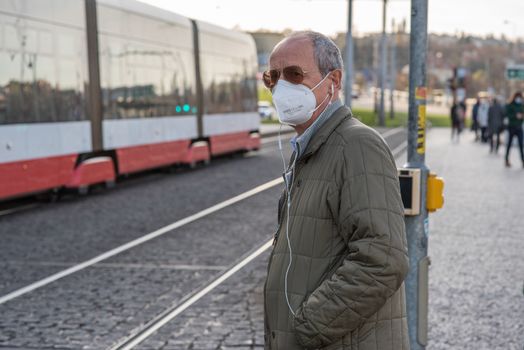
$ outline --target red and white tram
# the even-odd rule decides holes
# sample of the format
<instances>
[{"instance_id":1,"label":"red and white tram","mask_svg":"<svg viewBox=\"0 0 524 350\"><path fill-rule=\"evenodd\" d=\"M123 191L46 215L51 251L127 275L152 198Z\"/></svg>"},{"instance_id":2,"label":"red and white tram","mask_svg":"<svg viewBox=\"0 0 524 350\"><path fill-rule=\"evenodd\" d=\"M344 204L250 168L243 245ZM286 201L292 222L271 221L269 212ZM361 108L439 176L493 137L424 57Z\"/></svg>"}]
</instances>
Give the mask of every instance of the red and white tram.
<instances>
[{"instance_id":1,"label":"red and white tram","mask_svg":"<svg viewBox=\"0 0 524 350\"><path fill-rule=\"evenodd\" d=\"M257 61L254 40L248 35L193 20L132 0L19 0L0 2L0 200L35 192L64 187L83 189L94 183L113 182L118 175L176 163L192 164L225 153L259 148L256 81Z\"/></svg>"}]
</instances>

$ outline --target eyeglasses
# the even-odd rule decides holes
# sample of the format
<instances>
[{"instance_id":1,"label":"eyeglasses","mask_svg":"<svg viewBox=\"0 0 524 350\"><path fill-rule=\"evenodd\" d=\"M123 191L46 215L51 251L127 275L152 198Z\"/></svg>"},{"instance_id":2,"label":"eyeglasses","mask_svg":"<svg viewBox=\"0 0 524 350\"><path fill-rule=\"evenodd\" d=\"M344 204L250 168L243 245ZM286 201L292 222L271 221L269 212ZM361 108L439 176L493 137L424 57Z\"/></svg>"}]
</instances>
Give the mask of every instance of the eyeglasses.
<instances>
[{"instance_id":1,"label":"eyeglasses","mask_svg":"<svg viewBox=\"0 0 524 350\"><path fill-rule=\"evenodd\" d=\"M305 71L299 66L288 66L284 68L283 67L282 71L276 69L268 70L263 73L263 81L266 87L271 90L276 85L282 74L285 79L291 83L296 84L300 84L303 82L305 74L309 73Z\"/></svg>"}]
</instances>

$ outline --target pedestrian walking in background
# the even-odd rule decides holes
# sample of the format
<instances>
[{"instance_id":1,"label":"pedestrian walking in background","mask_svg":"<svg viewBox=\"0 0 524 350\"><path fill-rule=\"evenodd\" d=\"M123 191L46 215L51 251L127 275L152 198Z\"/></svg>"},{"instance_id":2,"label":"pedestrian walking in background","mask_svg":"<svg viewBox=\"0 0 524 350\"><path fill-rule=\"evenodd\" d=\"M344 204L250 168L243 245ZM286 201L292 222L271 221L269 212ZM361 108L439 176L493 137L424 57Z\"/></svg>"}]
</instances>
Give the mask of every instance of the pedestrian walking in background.
<instances>
[{"instance_id":1,"label":"pedestrian walking in background","mask_svg":"<svg viewBox=\"0 0 524 350\"><path fill-rule=\"evenodd\" d=\"M277 44L270 56L269 70L263 73L264 84L270 89L281 123L293 126L297 134L292 140L293 153L284 174L285 188L279 202L278 227L268 265L268 274L264 289L265 331L265 349L280 350L324 349L337 350L409 350L409 344L405 299L404 281L408 270L408 256L402 203L395 160L383 138L374 130L361 123L339 99L339 92L342 87L343 63L340 51L333 41L322 34L310 31L294 33Z\"/></svg>"},{"instance_id":2,"label":"pedestrian walking in background","mask_svg":"<svg viewBox=\"0 0 524 350\"><path fill-rule=\"evenodd\" d=\"M506 115L508 119L508 142L506 150L505 161L506 168L512 166L509 160L509 156L513 141L513 137L517 137L518 141L518 145L520 152L522 163L524 168L524 157L523 132L522 128L524 116L524 112L523 99L522 92L518 91L513 96L510 101L506 106Z\"/></svg>"},{"instance_id":3,"label":"pedestrian walking in background","mask_svg":"<svg viewBox=\"0 0 524 350\"><path fill-rule=\"evenodd\" d=\"M488 126L488 121L489 103L487 99L488 98L482 97L480 100L480 104L478 108L477 118L478 126L480 129L480 139L482 143L486 143L488 140L488 132L487 134Z\"/></svg>"},{"instance_id":4,"label":"pedestrian walking in background","mask_svg":"<svg viewBox=\"0 0 524 350\"><path fill-rule=\"evenodd\" d=\"M456 142L460 142L460 135L463 129L465 117L466 109L464 102L457 102L455 100L450 110L452 125L451 141L455 140Z\"/></svg>"},{"instance_id":5,"label":"pedestrian walking in background","mask_svg":"<svg viewBox=\"0 0 524 350\"><path fill-rule=\"evenodd\" d=\"M488 111L488 137L490 145L490 153L497 153L500 145L500 135L504 129L503 121L504 117L504 108L500 102L498 97L494 97Z\"/></svg>"},{"instance_id":6,"label":"pedestrian walking in background","mask_svg":"<svg viewBox=\"0 0 524 350\"><path fill-rule=\"evenodd\" d=\"M476 102L473 106L472 111L472 118L471 131L473 131L475 136L474 141L478 141L479 139L479 135L478 112L480 105L480 98L477 98Z\"/></svg>"}]
</instances>

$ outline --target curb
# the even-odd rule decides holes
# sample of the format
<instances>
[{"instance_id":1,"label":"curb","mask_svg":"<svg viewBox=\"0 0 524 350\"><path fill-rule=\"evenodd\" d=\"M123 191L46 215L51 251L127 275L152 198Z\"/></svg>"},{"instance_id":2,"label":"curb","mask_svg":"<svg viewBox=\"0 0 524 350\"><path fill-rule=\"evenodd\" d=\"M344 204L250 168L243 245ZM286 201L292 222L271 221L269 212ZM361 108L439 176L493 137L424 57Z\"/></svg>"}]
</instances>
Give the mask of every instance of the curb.
<instances>
[{"instance_id":1,"label":"curb","mask_svg":"<svg viewBox=\"0 0 524 350\"><path fill-rule=\"evenodd\" d=\"M261 138L265 138L274 136L278 136L279 132L277 131L270 131L272 132L261 133ZM293 130L284 130L279 134L284 135L293 134L296 132Z\"/></svg>"}]
</instances>

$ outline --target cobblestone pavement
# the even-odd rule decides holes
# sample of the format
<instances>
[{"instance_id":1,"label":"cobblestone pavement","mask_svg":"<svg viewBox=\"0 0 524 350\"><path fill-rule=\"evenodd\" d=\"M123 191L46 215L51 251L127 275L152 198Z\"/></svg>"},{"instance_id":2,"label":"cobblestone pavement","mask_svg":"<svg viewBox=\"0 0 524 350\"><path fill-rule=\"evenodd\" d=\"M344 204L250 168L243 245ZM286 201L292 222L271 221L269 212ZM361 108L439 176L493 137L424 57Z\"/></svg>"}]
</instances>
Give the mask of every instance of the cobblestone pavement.
<instances>
[{"instance_id":1,"label":"cobblestone pavement","mask_svg":"<svg viewBox=\"0 0 524 350\"><path fill-rule=\"evenodd\" d=\"M153 336L140 345L135 349L144 350L156 349L163 350L197 349L202 350L231 349L245 350L252 349L263 349L264 345L263 310L263 286L266 275L269 250L218 287L160 330Z\"/></svg>"},{"instance_id":2,"label":"cobblestone pavement","mask_svg":"<svg viewBox=\"0 0 524 350\"><path fill-rule=\"evenodd\" d=\"M270 239L275 226L275 209L273 205L281 189L276 187L174 231L168 235L146 243L120 255L37 290L0 306L0 349L3 344L20 348L40 349L58 346L64 349L105 349L143 323L151 319L198 287L207 284L210 279L262 241Z\"/></svg>"},{"instance_id":3,"label":"cobblestone pavement","mask_svg":"<svg viewBox=\"0 0 524 350\"><path fill-rule=\"evenodd\" d=\"M430 269L430 312L429 349L524 350L524 344L524 200L524 170L517 156L517 148L512 151L513 168L505 169L502 151L497 155L489 154L489 146L472 142L469 134L465 135L459 144L452 144L449 139L449 132L445 129L435 129L430 133L427 161L430 168L445 179L445 209L430 216L430 229L429 252L432 262Z\"/></svg>"},{"instance_id":4,"label":"cobblestone pavement","mask_svg":"<svg viewBox=\"0 0 524 350\"><path fill-rule=\"evenodd\" d=\"M0 235L2 239L0 279L0 295L21 287L30 282L46 276L63 268L48 263L75 264L195 213L273 179L279 176L282 162L273 145L273 152L246 158L225 158L211 163L208 167L174 174L164 174L159 171L136 177L128 181L124 181L112 190L99 192L85 197L69 197L62 201L31 210L0 218Z\"/></svg>"},{"instance_id":5,"label":"cobblestone pavement","mask_svg":"<svg viewBox=\"0 0 524 350\"><path fill-rule=\"evenodd\" d=\"M517 209L524 198L524 169L504 169L501 156L489 155L485 146L464 140L458 146L449 142L447 129L433 129L429 135L427 164L446 180L446 208L430 216L430 254L432 261L430 272L430 325L428 350L496 349L505 350L524 350L524 303L523 288L524 276L522 272L524 244L522 222ZM261 349L263 345L263 325L262 290L266 271L267 253L194 305L139 346L140 350L157 349L167 350L184 349ZM404 156L398 162L400 166L406 160ZM515 154L514 164L518 164Z\"/></svg>"},{"instance_id":6,"label":"cobblestone pavement","mask_svg":"<svg viewBox=\"0 0 524 350\"><path fill-rule=\"evenodd\" d=\"M6 303L0 306L0 349L105 349L195 290L206 284L243 255L269 238L275 228L276 214L276 200L281 189L277 186L126 252ZM83 261L275 178L280 175L282 164L275 142L269 142L262 151L243 158L224 158L196 171L184 171L173 175L160 172L151 172L120 183L114 190L98 192L86 197L69 197L60 202L0 218L0 235L2 242L0 253L0 296L30 283ZM227 346L243 339L244 330L252 328L250 344L260 344L262 334L253 330L261 325L260 296L256 296L265 273L263 256L246 268L247 277L226 297L210 295L218 313L220 308L227 307L226 320L237 315L247 303L253 311L248 326L239 318L237 331L225 334L221 344ZM187 317L189 330L200 332L198 315L190 307L182 317ZM405 132L389 139L392 149L402 142ZM202 346L209 332L194 344ZM248 301L241 298L249 292L254 297Z\"/></svg>"}]
</instances>

